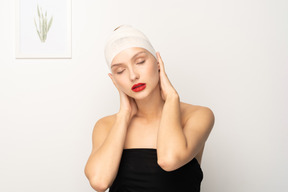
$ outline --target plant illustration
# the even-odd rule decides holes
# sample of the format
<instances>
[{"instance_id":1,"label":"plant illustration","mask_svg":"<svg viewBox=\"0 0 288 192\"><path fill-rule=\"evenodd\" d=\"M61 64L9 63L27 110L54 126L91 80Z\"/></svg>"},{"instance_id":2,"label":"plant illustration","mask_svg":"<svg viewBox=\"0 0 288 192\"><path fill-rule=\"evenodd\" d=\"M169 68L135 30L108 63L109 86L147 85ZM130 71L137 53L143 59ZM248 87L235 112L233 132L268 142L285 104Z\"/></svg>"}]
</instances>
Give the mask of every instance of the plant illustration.
<instances>
[{"instance_id":1,"label":"plant illustration","mask_svg":"<svg viewBox=\"0 0 288 192\"><path fill-rule=\"evenodd\" d=\"M35 18L34 16L34 21L37 32L40 39L43 44L46 40L47 36L47 34L52 24L53 20L53 15L50 19L48 25L47 23L48 19L47 18L47 11L45 11L45 15L43 15L42 8L39 9L39 5L37 4L38 19L39 23L39 28L36 22Z\"/></svg>"}]
</instances>

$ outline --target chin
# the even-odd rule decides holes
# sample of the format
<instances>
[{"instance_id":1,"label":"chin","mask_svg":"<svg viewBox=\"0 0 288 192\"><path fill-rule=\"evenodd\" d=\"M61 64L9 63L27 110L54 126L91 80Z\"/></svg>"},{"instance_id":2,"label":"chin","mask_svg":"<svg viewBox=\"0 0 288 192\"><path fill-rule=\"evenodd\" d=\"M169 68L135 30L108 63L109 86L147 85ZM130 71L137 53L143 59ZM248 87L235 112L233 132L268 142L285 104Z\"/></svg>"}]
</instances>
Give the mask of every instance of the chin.
<instances>
[{"instance_id":1,"label":"chin","mask_svg":"<svg viewBox=\"0 0 288 192\"><path fill-rule=\"evenodd\" d=\"M133 90L131 94L131 91L129 97L134 98L132 99L139 100L144 99L149 95L149 91L150 90L147 89L143 90L139 92L133 92Z\"/></svg>"},{"instance_id":2,"label":"chin","mask_svg":"<svg viewBox=\"0 0 288 192\"><path fill-rule=\"evenodd\" d=\"M146 98L147 96L147 94L142 94L136 93L138 94L134 94L130 96L132 98L136 100L141 100Z\"/></svg>"},{"instance_id":3,"label":"chin","mask_svg":"<svg viewBox=\"0 0 288 192\"><path fill-rule=\"evenodd\" d=\"M147 98L153 94L153 90L144 90L141 94L141 92L136 93L138 94L133 94L133 98L136 100L143 100Z\"/></svg>"}]
</instances>

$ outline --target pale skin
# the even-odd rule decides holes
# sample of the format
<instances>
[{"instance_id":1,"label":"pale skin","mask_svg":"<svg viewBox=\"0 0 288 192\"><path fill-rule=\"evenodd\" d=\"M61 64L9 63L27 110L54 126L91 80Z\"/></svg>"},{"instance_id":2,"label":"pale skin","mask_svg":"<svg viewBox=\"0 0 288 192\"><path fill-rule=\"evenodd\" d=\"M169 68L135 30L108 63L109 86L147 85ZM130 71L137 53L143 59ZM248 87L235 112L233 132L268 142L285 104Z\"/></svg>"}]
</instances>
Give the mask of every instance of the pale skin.
<instances>
[{"instance_id":1,"label":"pale skin","mask_svg":"<svg viewBox=\"0 0 288 192\"><path fill-rule=\"evenodd\" d=\"M171 171L179 168L195 158L200 164L205 144L214 124L214 114L210 108L202 106L188 104L180 101L179 95L169 80L164 67L164 63L158 51L156 58L144 48L133 47L124 50L113 58L111 73L108 74L119 93L120 99L120 108L118 113L99 119L94 126L92 138L92 151L85 167L85 173L92 187L99 192L103 192L111 186L117 174L119 165L121 158L123 149L132 148L152 148L157 149L157 162L162 169L166 171ZM135 83L146 83L146 88L139 92L132 91L131 88Z\"/></svg>"}]
</instances>

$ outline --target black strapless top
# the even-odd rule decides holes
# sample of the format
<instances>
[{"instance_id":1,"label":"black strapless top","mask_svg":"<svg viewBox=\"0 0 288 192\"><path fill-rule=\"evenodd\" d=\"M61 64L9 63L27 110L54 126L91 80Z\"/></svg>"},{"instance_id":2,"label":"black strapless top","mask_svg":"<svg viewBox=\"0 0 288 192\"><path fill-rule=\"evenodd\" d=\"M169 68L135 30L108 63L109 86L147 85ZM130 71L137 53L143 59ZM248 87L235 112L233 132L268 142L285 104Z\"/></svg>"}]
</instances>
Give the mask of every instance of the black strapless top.
<instances>
[{"instance_id":1,"label":"black strapless top","mask_svg":"<svg viewBox=\"0 0 288 192\"><path fill-rule=\"evenodd\" d=\"M148 148L133 148L129 149L124 149L122 155L117 175L108 192L199 192L202 179L203 179L203 173L201 168L198 162L195 158L186 164L179 168L175 170L167 172L160 167L157 162L157 153L156 149Z\"/></svg>"}]
</instances>

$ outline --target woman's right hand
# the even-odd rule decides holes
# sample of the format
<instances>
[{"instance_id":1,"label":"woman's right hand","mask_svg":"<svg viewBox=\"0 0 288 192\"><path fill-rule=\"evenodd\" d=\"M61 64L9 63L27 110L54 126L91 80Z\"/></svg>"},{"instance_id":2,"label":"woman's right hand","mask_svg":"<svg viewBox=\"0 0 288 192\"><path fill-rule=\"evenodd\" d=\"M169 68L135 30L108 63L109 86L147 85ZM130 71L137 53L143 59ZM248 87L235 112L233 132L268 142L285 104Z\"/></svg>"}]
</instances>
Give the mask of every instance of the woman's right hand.
<instances>
[{"instance_id":1,"label":"woman's right hand","mask_svg":"<svg viewBox=\"0 0 288 192\"><path fill-rule=\"evenodd\" d=\"M114 85L117 89L119 93L120 99L120 109L118 113L121 114L127 115L128 117L129 123L134 116L137 112L138 109L136 103L134 99L129 96L121 90L120 90L115 82L113 77L111 73L108 74L112 81Z\"/></svg>"}]
</instances>

